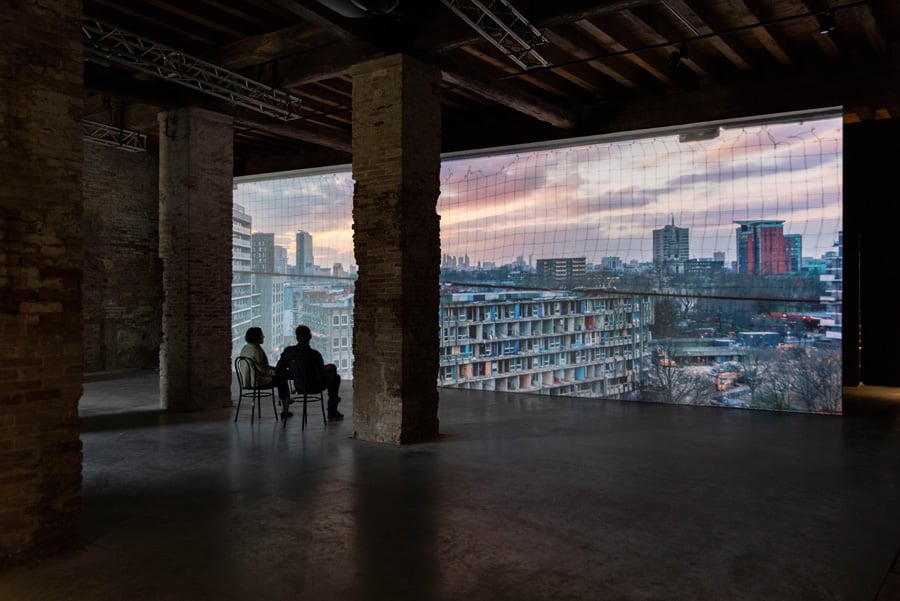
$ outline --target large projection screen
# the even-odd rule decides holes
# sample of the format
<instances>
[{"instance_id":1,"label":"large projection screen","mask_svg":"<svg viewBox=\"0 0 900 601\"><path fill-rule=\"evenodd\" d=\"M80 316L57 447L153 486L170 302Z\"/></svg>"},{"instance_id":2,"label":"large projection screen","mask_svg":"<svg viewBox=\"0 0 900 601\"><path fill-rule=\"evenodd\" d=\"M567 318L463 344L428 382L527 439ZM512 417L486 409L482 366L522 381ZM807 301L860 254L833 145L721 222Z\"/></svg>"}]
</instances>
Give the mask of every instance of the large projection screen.
<instances>
[{"instance_id":1,"label":"large projection screen","mask_svg":"<svg viewBox=\"0 0 900 601\"><path fill-rule=\"evenodd\" d=\"M478 390L802 412L841 413L842 183L842 122L839 109L810 114L780 115L733 123L698 124L688 128L449 156L442 160L440 200L442 258L439 385ZM234 336L236 346L249 324L272 330L270 353L291 342L294 325L305 322L315 329L321 351L352 379L352 314L355 273L352 245L352 173L345 167L333 170L284 174L236 181L235 303Z\"/></svg>"}]
</instances>

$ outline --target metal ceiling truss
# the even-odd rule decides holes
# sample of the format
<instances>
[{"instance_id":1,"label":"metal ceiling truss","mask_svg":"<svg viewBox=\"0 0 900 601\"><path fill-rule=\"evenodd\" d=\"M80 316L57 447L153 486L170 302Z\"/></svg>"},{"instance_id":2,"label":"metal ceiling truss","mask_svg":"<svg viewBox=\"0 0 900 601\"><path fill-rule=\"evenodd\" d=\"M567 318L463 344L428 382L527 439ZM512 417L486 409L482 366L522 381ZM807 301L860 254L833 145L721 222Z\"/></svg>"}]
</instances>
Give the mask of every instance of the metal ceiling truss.
<instances>
[{"instance_id":1,"label":"metal ceiling truss","mask_svg":"<svg viewBox=\"0 0 900 601\"><path fill-rule=\"evenodd\" d=\"M506 0L440 0L452 11L521 68L527 70L532 68L549 66L549 62L536 51L536 46L549 43L546 37Z\"/></svg>"},{"instance_id":2,"label":"metal ceiling truss","mask_svg":"<svg viewBox=\"0 0 900 601\"><path fill-rule=\"evenodd\" d=\"M114 64L134 69L224 100L232 104L246 108L286 121L299 118L300 98L174 49L95 19L85 18L82 23L85 60L106 66Z\"/></svg>"},{"instance_id":3,"label":"metal ceiling truss","mask_svg":"<svg viewBox=\"0 0 900 601\"><path fill-rule=\"evenodd\" d=\"M87 120L82 120L82 127L83 137L85 141L119 149L128 152L143 152L147 150L147 136L140 133L108 125Z\"/></svg>"}]
</instances>

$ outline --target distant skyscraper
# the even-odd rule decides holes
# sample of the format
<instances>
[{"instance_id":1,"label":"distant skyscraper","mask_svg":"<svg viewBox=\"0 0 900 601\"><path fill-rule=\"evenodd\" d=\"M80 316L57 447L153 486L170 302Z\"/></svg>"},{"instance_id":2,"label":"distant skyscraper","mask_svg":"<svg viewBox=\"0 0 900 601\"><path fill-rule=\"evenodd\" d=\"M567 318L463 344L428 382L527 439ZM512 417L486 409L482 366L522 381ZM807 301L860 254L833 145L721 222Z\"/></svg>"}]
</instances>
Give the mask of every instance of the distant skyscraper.
<instances>
[{"instance_id":1,"label":"distant skyscraper","mask_svg":"<svg viewBox=\"0 0 900 601\"><path fill-rule=\"evenodd\" d=\"M275 252L275 272L283 274L287 273L287 268L288 264L287 259L287 250L285 247L276 245L274 248Z\"/></svg>"},{"instance_id":2,"label":"distant skyscraper","mask_svg":"<svg viewBox=\"0 0 900 601\"><path fill-rule=\"evenodd\" d=\"M737 271L742 274L759 275L776 275L790 272L791 253L783 231L784 220L741 220L733 222L739 225L736 231L737 247ZM796 243L799 248L799 241L791 240L790 245Z\"/></svg>"},{"instance_id":3,"label":"distant skyscraper","mask_svg":"<svg viewBox=\"0 0 900 601\"><path fill-rule=\"evenodd\" d=\"M672 223L660 229L653 230L653 264L675 272L683 272L684 262L689 259L689 228L676 227L672 217Z\"/></svg>"},{"instance_id":4,"label":"distant skyscraper","mask_svg":"<svg viewBox=\"0 0 900 601\"><path fill-rule=\"evenodd\" d=\"M313 245L312 235L304 231L298 231L296 234L296 265L297 273L301 275L310 275L314 273L314 268Z\"/></svg>"},{"instance_id":5,"label":"distant skyscraper","mask_svg":"<svg viewBox=\"0 0 900 601\"><path fill-rule=\"evenodd\" d=\"M255 289L260 296L259 317L259 324L266 336L264 349L269 353L278 352L282 349L285 335L284 326L284 290L285 276L275 276L268 274L254 274Z\"/></svg>"},{"instance_id":6,"label":"distant skyscraper","mask_svg":"<svg viewBox=\"0 0 900 601\"><path fill-rule=\"evenodd\" d=\"M261 233L252 233L252 271L256 272L269 273L275 272L275 256L274 233Z\"/></svg>"}]
</instances>

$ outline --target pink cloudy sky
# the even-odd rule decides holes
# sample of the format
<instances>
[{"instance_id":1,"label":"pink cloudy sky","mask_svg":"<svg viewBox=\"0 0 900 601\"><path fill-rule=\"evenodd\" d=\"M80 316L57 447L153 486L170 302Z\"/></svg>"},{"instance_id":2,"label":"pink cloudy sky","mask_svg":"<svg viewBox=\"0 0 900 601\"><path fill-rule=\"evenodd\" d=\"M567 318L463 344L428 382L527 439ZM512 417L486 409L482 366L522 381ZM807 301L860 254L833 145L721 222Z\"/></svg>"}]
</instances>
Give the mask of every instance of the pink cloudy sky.
<instances>
[{"instance_id":1,"label":"pink cloudy sky","mask_svg":"<svg viewBox=\"0 0 900 601\"><path fill-rule=\"evenodd\" d=\"M441 174L441 196L438 202L442 231L442 252L457 256L468 255L472 264L482 261L509 263L521 255L526 261L554 257L585 256L590 263L607 256L648 262L652 254L652 231L671 222L690 229L690 251L693 258L711 257L715 251L724 251L729 262L735 258L735 219L783 219L785 232L803 235L803 256L818 257L832 249L842 225L842 126L840 117L803 122L723 128L716 139L697 142L679 142L677 135L510 152L488 156L444 159ZM290 264L294 262L294 232L301 229L313 234L315 262L324 267L353 264L351 218L353 184L348 166L332 173L292 174L272 179L239 180L234 200L253 217L253 231L276 232L276 243L288 248Z\"/></svg>"}]
</instances>

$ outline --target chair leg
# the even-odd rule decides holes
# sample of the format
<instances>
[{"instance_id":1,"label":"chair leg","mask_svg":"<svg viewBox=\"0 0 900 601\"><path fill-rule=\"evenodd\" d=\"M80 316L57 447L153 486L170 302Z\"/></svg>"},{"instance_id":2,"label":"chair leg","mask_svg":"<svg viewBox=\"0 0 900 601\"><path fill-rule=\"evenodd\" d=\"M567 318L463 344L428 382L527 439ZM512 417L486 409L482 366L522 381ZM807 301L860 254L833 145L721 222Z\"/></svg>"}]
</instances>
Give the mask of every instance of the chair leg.
<instances>
[{"instance_id":1,"label":"chair leg","mask_svg":"<svg viewBox=\"0 0 900 601\"><path fill-rule=\"evenodd\" d=\"M328 421L327 421L325 409L324 396L320 396L320 405L325 426L327 426Z\"/></svg>"},{"instance_id":2,"label":"chair leg","mask_svg":"<svg viewBox=\"0 0 900 601\"><path fill-rule=\"evenodd\" d=\"M301 426L301 431L305 430L305 426L307 422L307 410L308 398L306 394L304 394L303 399L302 421Z\"/></svg>"},{"instance_id":3,"label":"chair leg","mask_svg":"<svg viewBox=\"0 0 900 601\"><path fill-rule=\"evenodd\" d=\"M241 403L242 397L240 394L235 414L234 422L236 423L238 419Z\"/></svg>"},{"instance_id":4,"label":"chair leg","mask_svg":"<svg viewBox=\"0 0 900 601\"><path fill-rule=\"evenodd\" d=\"M273 410L275 415L276 421L277 422L279 418L276 403L275 396L276 395L272 394Z\"/></svg>"}]
</instances>

